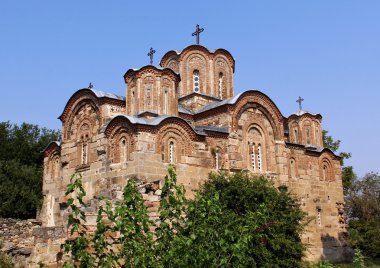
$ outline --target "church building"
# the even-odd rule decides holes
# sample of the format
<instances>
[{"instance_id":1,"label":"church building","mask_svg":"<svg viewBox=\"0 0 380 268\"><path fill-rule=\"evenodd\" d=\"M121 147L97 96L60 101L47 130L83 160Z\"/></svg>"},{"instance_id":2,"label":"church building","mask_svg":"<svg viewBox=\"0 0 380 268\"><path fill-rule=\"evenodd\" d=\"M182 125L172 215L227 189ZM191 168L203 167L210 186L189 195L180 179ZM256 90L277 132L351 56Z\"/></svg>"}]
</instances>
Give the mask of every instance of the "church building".
<instances>
[{"instance_id":1,"label":"church building","mask_svg":"<svg viewBox=\"0 0 380 268\"><path fill-rule=\"evenodd\" d=\"M300 200L301 206L312 219L302 237L307 249L307 260L314 261L325 259L336 261L344 258L345 244L343 237L346 231L343 209L344 205L340 158L330 150L323 147L322 132L322 115L302 110L302 97L298 101L301 109L289 116L284 116L269 96L258 90L248 90L235 95L234 90L235 59L227 49L209 49L199 44L199 33L204 29L196 28L197 44L188 46L181 51L171 50L163 56L158 67L152 64L154 49L150 50L151 64L137 69L128 69L123 77L126 86L125 97L101 91L92 87L79 89L71 96L59 117L62 123L62 142L52 142L44 152L44 164L43 187L44 201L40 217L43 226L35 234L36 246L32 255L35 261L43 259L54 263L61 244L67 236L67 203L65 191L72 175L77 172L81 173L86 193L86 200L90 205L86 211L89 226L95 223L98 196L108 196L115 199L120 197L124 185L129 178L136 178L144 185L143 196L151 205L151 217L156 217L163 179L170 164L175 166L179 183L184 185L189 195L206 180L210 172L232 172L244 170L256 175L264 176L278 187L283 185Z\"/></svg>"}]
</instances>

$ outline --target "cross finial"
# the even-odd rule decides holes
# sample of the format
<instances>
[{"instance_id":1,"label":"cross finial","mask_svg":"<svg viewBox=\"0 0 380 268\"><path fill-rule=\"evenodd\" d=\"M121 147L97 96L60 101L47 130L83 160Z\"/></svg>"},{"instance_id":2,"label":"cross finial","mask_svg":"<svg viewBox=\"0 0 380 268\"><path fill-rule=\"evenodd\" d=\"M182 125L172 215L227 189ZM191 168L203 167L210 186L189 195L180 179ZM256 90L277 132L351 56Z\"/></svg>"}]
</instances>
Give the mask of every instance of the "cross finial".
<instances>
[{"instance_id":1,"label":"cross finial","mask_svg":"<svg viewBox=\"0 0 380 268\"><path fill-rule=\"evenodd\" d=\"M196 36L196 44L199 45L199 39L200 33L204 31L204 28L200 28L198 24L196 26L196 30L193 34L192 32L192 36Z\"/></svg>"},{"instance_id":2,"label":"cross finial","mask_svg":"<svg viewBox=\"0 0 380 268\"><path fill-rule=\"evenodd\" d=\"M302 103L304 100L300 95L298 99L299 100L295 101L299 103L299 109L301 112L302 108Z\"/></svg>"},{"instance_id":3,"label":"cross finial","mask_svg":"<svg viewBox=\"0 0 380 268\"><path fill-rule=\"evenodd\" d=\"M88 88L91 89L93 88L93 86L91 82L90 81Z\"/></svg>"},{"instance_id":4,"label":"cross finial","mask_svg":"<svg viewBox=\"0 0 380 268\"><path fill-rule=\"evenodd\" d=\"M150 57L150 65L153 65L153 56L156 51L151 47L149 53L146 55Z\"/></svg>"}]
</instances>

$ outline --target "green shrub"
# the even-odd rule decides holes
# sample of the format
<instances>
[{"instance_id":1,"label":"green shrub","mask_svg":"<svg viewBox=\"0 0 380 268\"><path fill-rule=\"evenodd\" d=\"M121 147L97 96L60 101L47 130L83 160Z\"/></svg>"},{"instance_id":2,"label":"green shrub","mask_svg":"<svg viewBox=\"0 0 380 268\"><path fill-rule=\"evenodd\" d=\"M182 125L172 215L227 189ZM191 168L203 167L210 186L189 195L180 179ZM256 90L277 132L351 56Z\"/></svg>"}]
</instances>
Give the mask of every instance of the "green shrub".
<instances>
[{"instance_id":1,"label":"green shrub","mask_svg":"<svg viewBox=\"0 0 380 268\"><path fill-rule=\"evenodd\" d=\"M95 233L91 234L86 230L83 208L87 205L82 201L85 195L80 176L73 176L72 181L67 187L68 203L72 212L69 216L69 231L76 235L76 239L68 239L64 245L64 251L71 260L65 263L64 267L205 267L301 267L301 260L305 249L301 242L300 235L303 229L303 221L305 216L298 204L286 191L279 191L265 179L252 177L243 172L230 176L212 174L207 182L203 185L192 200L185 199L184 187L176 185L176 175L173 169L169 168L162 190L158 221L152 222L149 218L144 201L133 180L129 180L125 187L123 200L115 204L108 200L99 208Z\"/></svg>"}]
</instances>

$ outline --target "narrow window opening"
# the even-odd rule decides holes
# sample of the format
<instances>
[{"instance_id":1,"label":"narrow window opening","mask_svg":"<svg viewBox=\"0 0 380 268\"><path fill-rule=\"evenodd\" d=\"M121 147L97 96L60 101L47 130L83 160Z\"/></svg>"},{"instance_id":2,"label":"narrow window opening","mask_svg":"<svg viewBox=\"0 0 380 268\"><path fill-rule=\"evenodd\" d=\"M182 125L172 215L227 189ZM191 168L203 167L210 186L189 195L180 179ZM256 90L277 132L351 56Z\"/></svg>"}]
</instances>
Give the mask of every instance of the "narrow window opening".
<instances>
[{"instance_id":1,"label":"narrow window opening","mask_svg":"<svg viewBox=\"0 0 380 268\"><path fill-rule=\"evenodd\" d=\"M127 144L125 139L122 139L120 149L120 162L126 162L127 160Z\"/></svg>"},{"instance_id":2,"label":"narrow window opening","mask_svg":"<svg viewBox=\"0 0 380 268\"><path fill-rule=\"evenodd\" d=\"M261 153L261 144L259 144L258 146L257 159L258 165L258 169L261 173L262 169L262 165L261 156L262 158Z\"/></svg>"},{"instance_id":3,"label":"narrow window opening","mask_svg":"<svg viewBox=\"0 0 380 268\"><path fill-rule=\"evenodd\" d=\"M161 159L163 163L165 159L165 152L164 154L165 149L164 148L164 144L161 144L161 157L163 159Z\"/></svg>"},{"instance_id":4,"label":"narrow window opening","mask_svg":"<svg viewBox=\"0 0 380 268\"><path fill-rule=\"evenodd\" d=\"M316 129L316 137L315 138L317 146L319 143L319 131L320 130Z\"/></svg>"},{"instance_id":5,"label":"narrow window opening","mask_svg":"<svg viewBox=\"0 0 380 268\"><path fill-rule=\"evenodd\" d=\"M298 144L299 142L298 133L297 129L294 130L295 138L295 143Z\"/></svg>"},{"instance_id":6,"label":"narrow window opening","mask_svg":"<svg viewBox=\"0 0 380 268\"><path fill-rule=\"evenodd\" d=\"M263 145L264 140L262 135L261 133L257 128L253 127L248 132L248 144L249 152L249 157L247 163L247 168L253 171L254 172L263 172L265 167L265 151Z\"/></svg>"},{"instance_id":7,"label":"narrow window opening","mask_svg":"<svg viewBox=\"0 0 380 268\"><path fill-rule=\"evenodd\" d=\"M145 111L151 111L152 109L152 103L153 99L152 96L152 92L151 85L147 85L145 89Z\"/></svg>"},{"instance_id":8,"label":"narrow window opening","mask_svg":"<svg viewBox=\"0 0 380 268\"><path fill-rule=\"evenodd\" d=\"M251 149L252 150L251 155L251 160L252 170L255 171L256 169L256 160L255 149L255 145L253 142Z\"/></svg>"},{"instance_id":9,"label":"narrow window opening","mask_svg":"<svg viewBox=\"0 0 380 268\"><path fill-rule=\"evenodd\" d=\"M174 155L173 157L174 151L174 144L172 140L169 144L169 163L173 163L174 161Z\"/></svg>"},{"instance_id":10,"label":"narrow window opening","mask_svg":"<svg viewBox=\"0 0 380 268\"><path fill-rule=\"evenodd\" d=\"M80 163L84 164L87 164L88 158L88 146L87 141L83 141L82 146L82 162Z\"/></svg>"},{"instance_id":11,"label":"narrow window opening","mask_svg":"<svg viewBox=\"0 0 380 268\"><path fill-rule=\"evenodd\" d=\"M57 158L55 159L54 168L54 176L56 179L59 175L59 168L60 170L59 163L59 159Z\"/></svg>"},{"instance_id":12,"label":"narrow window opening","mask_svg":"<svg viewBox=\"0 0 380 268\"><path fill-rule=\"evenodd\" d=\"M168 114L168 92L166 89L164 92L164 109L163 113L166 114Z\"/></svg>"},{"instance_id":13,"label":"narrow window opening","mask_svg":"<svg viewBox=\"0 0 380 268\"><path fill-rule=\"evenodd\" d=\"M223 99L223 79L224 77L222 72L220 72L219 75L219 95L220 99Z\"/></svg>"},{"instance_id":14,"label":"narrow window opening","mask_svg":"<svg viewBox=\"0 0 380 268\"><path fill-rule=\"evenodd\" d=\"M193 73L193 88L194 92L197 92L197 94L200 90L200 77L199 72L198 70L194 70Z\"/></svg>"},{"instance_id":15,"label":"narrow window opening","mask_svg":"<svg viewBox=\"0 0 380 268\"><path fill-rule=\"evenodd\" d=\"M317 222L318 226L322 226L321 217L321 209L319 208L317 208Z\"/></svg>"},{"instance_id":16,"label":"narrow window opening","mask_svg":"<svg viewBox=\"0 0 380 268\"><path fill-rule=\"evenodd\" d=\"M292 159L290 162L290 175L293 179L294 178L296 177L295 170L295 161Z\"/></svg>"},{"instance_id":17,"label":"narrow window opening","mask_svg":"<svg viewBox=\"0 0 380 268\"><path fill-rule=\"evenodd\" d=\"M216 170L219 170L220 168L220 158L221 154L219 149L217 149L215 153L215 166Z\"/></svg>"}]
</instances>

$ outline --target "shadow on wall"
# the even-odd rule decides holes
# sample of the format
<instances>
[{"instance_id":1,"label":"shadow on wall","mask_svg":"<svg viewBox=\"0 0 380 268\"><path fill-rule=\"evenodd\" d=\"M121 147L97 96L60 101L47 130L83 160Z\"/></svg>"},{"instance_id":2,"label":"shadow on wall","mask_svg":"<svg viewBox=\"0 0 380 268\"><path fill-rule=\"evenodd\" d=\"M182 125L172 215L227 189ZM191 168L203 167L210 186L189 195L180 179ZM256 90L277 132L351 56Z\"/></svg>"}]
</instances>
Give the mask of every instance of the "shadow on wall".
<instances>
[{"instance_id":1,"label":"shadow on wall","mask_svg":"<svg viewBox=\"0 0 380 268\"><path fill-rule=\"evenodd\" d=\"M347 233L345 232L340 232L338 235L338 239L335 237L331 236L328 234L321 235L321 238L323 250L323 255L320 260L327 260L331 262L341 262L352 261L354 254L354 252L352 248L348 245L347 238Z\"/></svg>"}]
</instances>

